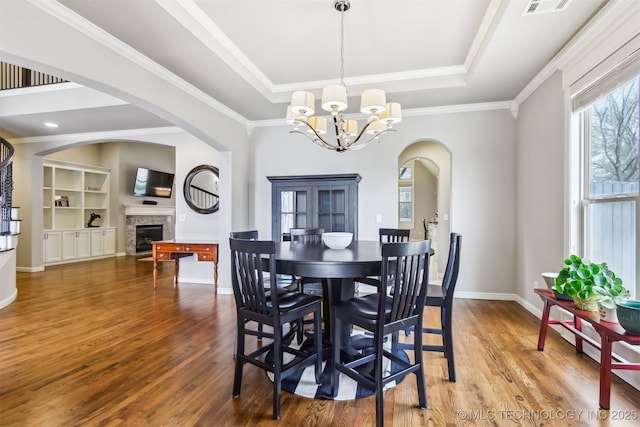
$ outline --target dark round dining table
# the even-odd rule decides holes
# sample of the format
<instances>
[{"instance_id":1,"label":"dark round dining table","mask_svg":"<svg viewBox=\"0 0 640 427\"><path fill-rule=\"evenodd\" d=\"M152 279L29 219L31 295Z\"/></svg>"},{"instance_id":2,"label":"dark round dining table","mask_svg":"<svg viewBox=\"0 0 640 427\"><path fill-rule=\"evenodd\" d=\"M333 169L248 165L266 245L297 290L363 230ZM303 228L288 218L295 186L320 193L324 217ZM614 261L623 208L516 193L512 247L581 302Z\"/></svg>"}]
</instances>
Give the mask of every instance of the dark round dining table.
<instances>
[{"instance_id":1,"label":"dark round dining table","mask_svg":"<svg viewBox=\"0 0 640 427\"><path fill-rule=\"evenodd\" d=\"M318 279L323 284L323 293L324 341L327 345L331 336L330 309L331 304L354 297L355 291L354 278L370 276L379 276L381 271L381 244L377 241L354 240L346 249L330 249L322 243L317 244L284 242L276 243L276 267L278 274L285 274L308 278ZM343 324L341 336L341 348L351 348L351 325Z\"/></svg>"}]
</instances>

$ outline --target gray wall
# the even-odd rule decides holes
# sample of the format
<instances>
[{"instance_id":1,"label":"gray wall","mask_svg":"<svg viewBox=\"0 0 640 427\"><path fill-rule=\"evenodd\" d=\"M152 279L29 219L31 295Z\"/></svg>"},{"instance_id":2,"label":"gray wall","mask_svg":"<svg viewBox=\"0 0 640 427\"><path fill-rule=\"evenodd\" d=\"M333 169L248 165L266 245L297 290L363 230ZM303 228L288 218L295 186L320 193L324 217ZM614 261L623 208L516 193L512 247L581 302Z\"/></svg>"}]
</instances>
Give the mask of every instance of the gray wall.
<instances>
[{"instance_id":1,"label":"gray wall","mask_svg":"<svg viewBox=\"0 0 640 427\"><path fill-rule=\"evenodd\" d=\"M499 110L411 117L405 118L396 132L382 137L380 143L375 143L357 152L336 153L319 147L299 135L290 135L287 127L256 128L251 137L251 143L255 148L255 158L260 160L254 167L255 185L254 214L256 226L262 235L269 235L271 228L271 186L266 176L281 175L344 173L358 172L363 178L359 185L358 234L361 239L377 239L378 227L397 227L397 175L398 159L403 150L415 142L427 140L440 141L451 153L451 173L452 177L450 229L463 234L465 259L461 266L458 288L462 295L475 296L490 294L497 298L511 297L516 290L515 219L516 206L515 191L516 170L515 165L515 121L508 109ZM382 224L375 221L376 214L382 214Z\"/></svg>"}]
</instances>

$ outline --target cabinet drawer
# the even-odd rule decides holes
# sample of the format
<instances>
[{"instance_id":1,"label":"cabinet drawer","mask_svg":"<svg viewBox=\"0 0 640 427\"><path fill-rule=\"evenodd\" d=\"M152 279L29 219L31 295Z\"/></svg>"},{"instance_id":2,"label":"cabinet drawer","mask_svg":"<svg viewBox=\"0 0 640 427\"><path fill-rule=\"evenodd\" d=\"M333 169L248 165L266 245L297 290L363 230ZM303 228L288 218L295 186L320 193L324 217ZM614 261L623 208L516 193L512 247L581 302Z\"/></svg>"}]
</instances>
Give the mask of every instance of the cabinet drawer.
<instances>
[{"instance_id":1,"label":"cabinet drawer","mask_svg":"<svg viewBox=\"0 0 640 427\"><path fill-rule=\"evenodd\" d=\"M198 261L213 261L214 259L213 254L209 253L197 253Z\"/></svg>"},{"instance_id":2,"label":"cabinet drawer","mask_svg":"<svg viewBox=\"0 0 640 427\"><path fill-rule=\"evenodd\" d=\"M184 246L185 250L185 251L202 252L213 252L215 248L214 245L202 244L187 244Z\"/></svg>"},{"instance_id":3,"label":"cabinet drawer","mask_svg":"<svg viewBox=\"0 0 640 427\"><path fill-rule=\"evenodd\" d=\"M162 252L156 251L156 259L162 259L164 260L171 259L171 252Z\"/></svg>"},{"instance_id":4,"label":"cabinet drawer","mask_svg":"<svg viewBox=\"0 0 640 427\"><path fill-rule=\"evenodd\" d=\"M171 251L175 252L186 251L184 247L185 246L181 244L169 243L165 243L161 244L157 244L155 245L157 253L159 251Z\"/></svg>"}]
</instances>

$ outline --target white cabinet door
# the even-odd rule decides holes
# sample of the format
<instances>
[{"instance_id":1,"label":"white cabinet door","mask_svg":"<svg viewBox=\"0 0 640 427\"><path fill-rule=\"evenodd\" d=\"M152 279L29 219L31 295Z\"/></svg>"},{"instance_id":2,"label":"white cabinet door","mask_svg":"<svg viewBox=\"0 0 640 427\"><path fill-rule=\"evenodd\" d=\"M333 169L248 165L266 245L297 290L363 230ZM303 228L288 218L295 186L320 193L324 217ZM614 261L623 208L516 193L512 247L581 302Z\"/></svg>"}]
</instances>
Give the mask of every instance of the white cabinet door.
<instances>
[{"instance_id":1,"label":"white cabinet door","mask_svg":"<svg viewBox=\"0 0 640 427\"><path fill-rule=\"evenodd\" d=\"M68 260L77 258L77 246L76 231L62 231L62 260Z\"/></svg>"},{"instance_id":2,"label":"white cabinet door","mask_svg":"<svg viewBox=\"0 0 640 427\"><path fill-rule=\"evenodd\" d=\"M71 260L90 256L90 234L88 230L70 230L62 232L62 260Z\"/></svg>"},{"instance_id":3,"label":"white cabinet door","mask_svg":"<svg viewBox=\"0 0 640 427\"><path fill-rule=\"evenodd\" d=\"M103 247L104 235L103 230L91 230L91 256L99 256L103 255Z\"/></svg>"},{"instance_id":4,"label":"white cabinet door","mask_svg":"<svg viewBox=\"0 0 640 427\"><path fill-rule=\"evenodd\" d=\"M78 230L76 237L76 254L78 258L83 258L91 256L91 238L89 230Z\"/></svg>"},{"instance_id":5,"label":"white cabinet door","mask_svg":"<svg viewBox=\"0 0 640 427\"><path fill-rule=\"evenodd\" d=\"M44 263L58 262L62 260L62 237L60 232L46 231L48 232L44 232L43 239L44 240L43 244L44 252L43 257Z\"/></svg>"},{"instance_id":6,"label":"white cabinet door","mask_svg":"<svg viewBox=\"0 0 640 427\"><path fill-rule=\"evenodd\" d=\"M99 256L110 255L115 253L115 228L105 228L103 229L97 229L91 231L91 256Z\"/></svg>"},{"instance_id":7,"label":"white cabinet door","mask_svg":"<svg viewBox=\"0 0 640 427\"><path fill-rule=\"evenodd\" d=\"M108 255L115 254L116 250L116 231L113 227L108 229L104 229L104 242L103 240L104 255Z\"/></svg>"}]
</instances>

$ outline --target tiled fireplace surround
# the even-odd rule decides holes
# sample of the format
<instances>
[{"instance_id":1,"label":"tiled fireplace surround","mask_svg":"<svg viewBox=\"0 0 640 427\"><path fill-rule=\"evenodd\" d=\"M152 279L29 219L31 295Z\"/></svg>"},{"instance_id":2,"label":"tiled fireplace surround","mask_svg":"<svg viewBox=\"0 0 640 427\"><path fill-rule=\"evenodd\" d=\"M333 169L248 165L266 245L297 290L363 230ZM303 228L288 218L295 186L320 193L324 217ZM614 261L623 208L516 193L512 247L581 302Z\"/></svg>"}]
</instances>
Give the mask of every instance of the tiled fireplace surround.
<instances>
[{"instance_id":1,"label":"tiled fireplace surround","mask_svg":"<svg viewBox=\"0 0 640 427\"><path fill-rule=\"evenodd\" d=\"M171 207L167 207L140 205L125 205L125 213L127 234L126 255L140 255L143 253L136 253L136 225L163 225L163 240L174 240L174 228L175 208Z\"/></svg>"}]
</instances>

